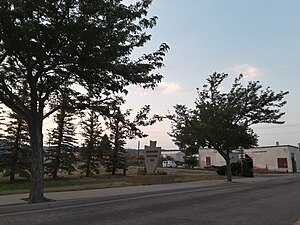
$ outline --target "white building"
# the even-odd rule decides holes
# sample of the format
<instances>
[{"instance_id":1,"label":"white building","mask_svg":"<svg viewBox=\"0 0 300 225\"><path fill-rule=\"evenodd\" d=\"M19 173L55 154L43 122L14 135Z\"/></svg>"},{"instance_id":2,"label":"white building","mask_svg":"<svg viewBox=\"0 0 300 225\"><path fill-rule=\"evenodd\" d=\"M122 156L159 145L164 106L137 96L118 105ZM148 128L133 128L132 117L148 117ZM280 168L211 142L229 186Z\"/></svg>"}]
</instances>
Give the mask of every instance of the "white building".
<instances>
[{"instance_id":1,"label":"white building","mask_svg":"<svg viewBox=\"0 0 300 225\"><path fill-rule=\"evenodd\" d=\"M223 157L219 154L217 150L213 149L205 148L200 148L199 151L199 167L202 168L213 166L218 166L225 165L226 163ZM230 153L230 158L231 162L236 162L239 160L239 156L238 153Z\"/></svg>"},{"instance_id":2,"label":"white building","mask_svg":"<svg viewBox=\"0 0 300 225\"><path fill-rule=\"evenodd\" d=\"M162 150L161 153L161 157L168 159L172 159L173 161L184 162L184 159L185 153L182 152L178 150L171 151L166 150Z\"/></svg>"},{"instance_id":3,"label":"white building","mask_svg":"<svg viewBox=\"0 0 300 225\"><path fill-rule=\"evenodd\" d=\"M253 169L256 171L267 171L290 172L300 172L300 155L299 148L294 146L288 145L275 145L277 146L257 147L258 148L244 149L243 152L244 152L243 156L250 157L253 161ZM201 168L212 166L218 166L225 165L225 161L221 155L217 151L213 149L199 149L199 162ZM241 154L238 151L231 154L231 162L237 162Z\"/></svg>"}]
</instances>

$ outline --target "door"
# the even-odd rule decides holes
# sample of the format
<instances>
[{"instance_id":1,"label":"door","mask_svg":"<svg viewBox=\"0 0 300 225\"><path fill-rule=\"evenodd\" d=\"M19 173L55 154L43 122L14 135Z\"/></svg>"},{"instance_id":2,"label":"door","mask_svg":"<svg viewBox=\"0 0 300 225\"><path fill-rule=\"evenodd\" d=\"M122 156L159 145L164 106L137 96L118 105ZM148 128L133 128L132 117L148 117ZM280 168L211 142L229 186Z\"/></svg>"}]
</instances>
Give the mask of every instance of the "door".
<instances>
[{"instance_id":1,"label":"door","mask_svg":"<svg viewBox=\"0 0 300 225\"><path fill-rule=\"evenodd\" d=\"M296 161L294 155L294 153L291 153L292 168L294 174L295 173L297 172L297 166Z\"/></svg>"}]
</instances>

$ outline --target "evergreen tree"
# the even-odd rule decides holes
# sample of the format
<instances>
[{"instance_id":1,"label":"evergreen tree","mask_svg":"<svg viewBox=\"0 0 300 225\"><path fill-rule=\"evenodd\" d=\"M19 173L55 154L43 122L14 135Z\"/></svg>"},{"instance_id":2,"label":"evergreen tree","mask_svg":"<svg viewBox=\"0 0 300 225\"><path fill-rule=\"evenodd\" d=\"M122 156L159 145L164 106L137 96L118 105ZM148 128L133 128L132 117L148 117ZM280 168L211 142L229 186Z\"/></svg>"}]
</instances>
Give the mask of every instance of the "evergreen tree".
<instances>
[{"instance_id":1,"label":"evergreen tree","mask_svg":"<svg viewBox=\"0 0 300 225\"><path fill-rule=\"evenodd\" d=\"M81 120L83 130L82 135L84 138L84 145L81 150L81 163L79 167L80 170L88 177L95 174L99 174L100 172L101 158L101 150L99 146L100 145L102 129L101 127L101 123L99 120L99 113L96 113L93 109L86 112L87 116L86 117L82 117L82 122Z\"/></svg>"},{"instance_id":2,"label":"evergreen tree","mask_svg":"<svg viewBox=\"0 0 300 225\"><path fill-rule=\"evenodd\" d=\"M10 181L14 181L16 175L29 179L31 175L30 168L30 158L31 152L29 140L29 136L28 132L27 125L23 119L15 113L11 112L8 114L9 120L4 131L3 137L6 147L5 151L1 154L0 161L0 169L4 176L9 176Z\"/></svg>"},{"instance_id":3,"label":"evergreen tree","mask_svg":"<svg viewBox=\"0 0 300 225\"><path fill-rule=\"evenodd\" d=\"M75 137L75 132L76 128L74 122L74 113L68 109L68 103L66 95L62 95L60 101L60 108L55 116L54 120L57 126L49 132L49 145L45 152L45 173L51 177L55 179L59 173L66 173L70 174L76 170L74 166L76 162L75 152L77 149L76 145L77 141Z\"/></svg>"},{"instance_id":4,"label":"evergreen tree","mask_svg":"<svg viewBox=\"0 0 300 225\"><path fill-rule=\"evenodd\" d=\"M104 134L101 139L99 147L103 155L103 158L101 158L105 161L104 155L105 157L106 155L106 153L110 152L112 148L112 147L111 143L107 134Z\"/></svg>"},{"instance_id":5,"label":"evergreen tree","mask_svg":"<svg viewBox=\"0 0 300 225\"><path fill-rule=\"evenodd\" d=\"M107 124L111 132L110 137L110 141L112 145L112 147L105 152L105 156L104 167L106 168L106 172L115 175L118 170L119 169L123 169L123 170L124 175L127 169L127 158L125 152L124 145L126 144L125 139L127 138L126 134L127 130L125 116L130 115L128 110L125 114L121 114L121 112L120 111L116 111L112 116Z\"/></svg>"},{"instance_id":6,"label":"evergreen tree","mask_svg":"<svg viewBox=\"0 0 300 225\"><path fill-rule=\"evenodd\" d=\"M139 85L145 88L154 88L163 77L156 69L163 66L163 58L169 47L165 44L160 45L157 51L147 54L143 54L135 59L130 57L135 49L143 46L152 39L148 31L156 25L157 17L148 17L148 9L152 0L143 0L127 5L118 0L114 1L100 0L78 1L61 0L45 1L34 0L30 1L22 1L0 0L0 101L23 118L28 125L32 155L32 183L30 188L29 199L31 203L44 201L44 171L43 128L43 120L53 114L58 109L49 107L49 100L67 83L69 88L86 90L91 87L95 96L100 96L104 93L108 95L119 93L126 93L129 85ZM23 82L27 83L30 105L24 105L16 91ZM87 97L84 91L74 95L80 104Z\"/></svg>"},{"instance_id":7,"label":"evergreen tree","mask_svg":"<svg viewBox=\"0 0 300 225\"><path fill-rule=\"evenodd\" d=\"M3 138L3 129L5 117L5 112L2 105L0 103L0 138Z\"/></svg>"},{"instance_id":8,"label":"evergreen tree","mask_svg":"<svg viewBox=\"0 0 300 225\"><path fill-rule=\"evenodd\" d=\"M23 118L19 115L11 111L6 112L1 108L0 124L4 127L2 136L5 150L0 159L0 169L3 173L4 176L9 176L10 181L14 181L16 175L29 179L31 175L30 159L31 155L31 150L30 145L28 128L27 124ZM17 94L20 95L20 100L24 105L28 105L28 93L27 86L24 81L16 90ZM5 112L7 115L7 122L3 124Z\"/></svg>"},{"instance_id":9,"label":"evergreen tree","mask_svg":"<svg viewBox=\"0 0 300 225\"><path fill-rule=\"evenodd\" d=\"M150 106L146 105L140 110L132 121L129 118L131 114L131 110L126 110L123 114L119 108L112 109L110 116L106 118L106 124L107 128L111 131L109 139L112 146L110 150L105 152L105 160L104 165L106 169L106 172L111 173L115 175L118 170L122 168L124 176L126 174L127 166L127 156L124 147L126 143L126 139L132 139L136 137L146 137L147 135L142 132L139 128L139 126L146 126L151 125L156 122L160 118L155 115L152 119L148 119L148 114L150 110Z\"/></svg>"}]
</instances>

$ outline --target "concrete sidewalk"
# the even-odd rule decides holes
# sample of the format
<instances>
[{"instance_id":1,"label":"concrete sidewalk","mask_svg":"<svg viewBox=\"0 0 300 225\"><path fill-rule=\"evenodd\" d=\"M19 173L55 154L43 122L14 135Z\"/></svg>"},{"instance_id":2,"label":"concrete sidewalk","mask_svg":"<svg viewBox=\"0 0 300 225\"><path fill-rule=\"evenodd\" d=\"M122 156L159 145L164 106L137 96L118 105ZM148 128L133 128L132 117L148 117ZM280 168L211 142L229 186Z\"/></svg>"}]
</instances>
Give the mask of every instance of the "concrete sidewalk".
<instances>
[{"instance_id":1,"label":"concrete sidewalk","mask_svg":"<svg viewBox=\"0 0 300 225\"><path fill-rule=\"evenodd\" d=\"M194 182L178 183L164 184L150 185L134 186L122 187L99 189L83 190L77 191L57 192L53 192L45 193L45 197L55 201L76 200L88 198L103 197L112 197L133 194L137 194L151 192L162 191L166 191L174 189L182 189L198 187L202 187L211 186L223 183L226 183L226 181L220 180L213 181L202 181ZM28 194L15 194L11 195L6 195L0 196L0 212L2 207L12 205L29 204L24 199L28 198Z\"/></svg>"},{"instance_id":2,"label":"concrete sidewalk","mask_svg":"<svg viewBox=\"0 0 300 225\"><path fill-rule=\"evenodd\" d=\"M211 180L191 182L177 183L163 184L151 185L133 186L112 188L98 189L76 191L58 192L53 192L45 193L45 197L50 199L56 202L60 201L75 200L80 200L90 198L97 198L118 197L126 195L148 193L162 191L167 191L194 188L201 188L212 187L217 185L226 184L228 185L236 183L248 183L265 181L273 177L263 177L257 176L253 178L234 179L233 183L229 183L224 180ZM0 196L0 214L1 212L1 208L8 206L17 205L28 205L28 202L24 199L28 198L28 194L15 194L13 195L6 195Z\"/></svg>"}]
</instances>

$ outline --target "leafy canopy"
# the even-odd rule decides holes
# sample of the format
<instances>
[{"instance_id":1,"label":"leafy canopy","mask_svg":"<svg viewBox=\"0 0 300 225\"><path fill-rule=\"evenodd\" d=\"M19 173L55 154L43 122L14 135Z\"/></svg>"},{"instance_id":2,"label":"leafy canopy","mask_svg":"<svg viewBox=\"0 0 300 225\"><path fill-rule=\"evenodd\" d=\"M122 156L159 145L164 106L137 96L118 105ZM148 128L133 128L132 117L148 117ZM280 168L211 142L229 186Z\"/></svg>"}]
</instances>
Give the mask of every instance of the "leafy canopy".
<instances>
[{"instance_id":1,"label":"leafy canopy","mask_svg":"<svg viewBox=\"0 0 300 225\"><path fill-rule=\"evenodd\" d=\"M84 90L93 90L93 95L107 95L111 93L120 92L126 93L126 86L133 84L145 87L154 87L162 78L161 74L152 72L163 65L162 61L168 46L163 43L156 52L143 55L135 60L131 60L130 56L135 47L142 47L151 37L145 30L155 26L157 17L147 18L147 10L151 3L151 0L144 0L128 6L122 4L120 0L107 1L103 0L60 0L46 1L34 0L30 1L8 0L2 0L0 6L0 101L21 115L27 120L31 119L31 110L41 112L51 97L55 96L62 86L66 85L70 88L81 86ZM29 107L24 105L15 91L24 82L28 84L31 104ZM72 93L78 98L83 92ZM44 117L52 113L51 109Z\"/></svg>"},{"instance_id":2,"label":"leafy canopy","mask_svg":"<svg viewBox=\"0 0 300 225\"><path fill-rule=\"evenodd\" d=\"M289 92L282 92L276 93L269 88L263 89L259 81L249 81L247 85L243 85L243 75L238 76L234 81L229 92L222 92L222 85L224 81L228 76L227 74L214 73L207 78L207 84L203 86L203 90L197 89L198 96L196 100L194 109L189 109L183 105L175 105L175 114L169 117L172 121L172 131L170 135L178 146L191 152L198 152L199 147L212 147L219 151L226 158L226 152L241 147L247 148L257 145L257 136L250 125L261 123L274 123L279 124L284 123L280 118L285 114L279 110L286 104L284 97Z\"/></svg>"}]
</instances>

